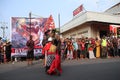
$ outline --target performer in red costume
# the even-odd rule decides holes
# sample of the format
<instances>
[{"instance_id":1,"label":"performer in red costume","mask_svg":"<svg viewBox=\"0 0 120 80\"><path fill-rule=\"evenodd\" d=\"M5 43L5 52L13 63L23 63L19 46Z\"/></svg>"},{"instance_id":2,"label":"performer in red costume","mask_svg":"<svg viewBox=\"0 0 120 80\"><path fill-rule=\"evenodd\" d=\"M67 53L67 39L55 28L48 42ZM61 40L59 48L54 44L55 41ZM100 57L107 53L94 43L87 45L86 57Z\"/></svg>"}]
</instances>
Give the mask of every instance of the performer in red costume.
<instances>
[{"instance_id":1,"label":"performer in red costume","mask_svg":"<svg viewBox=\"0 0 120 80\"><path fill-rule=\"evenodd\" d=\"M45 69L46 73L48 69L49 69L52 62L55 58L56 48L57 47L53 44L53 40L52 37L49 37L48 39L48 43L43 47L42 54L45 55L45 63L46 71Z\"/></svg>"},{"instance_id":2,"label":"performer in red costume","mask_svg":"<svg viewBox=\"0 0 120 80\"><path fill-rule=\"evenodd\" d=\"M61 58L59 53L58 55L58 51L55 56L55 58L52 63L49 70L46 72L49 74L56 74L60 76L62 72L61 65Z\"/></svg>"}]
</instances>

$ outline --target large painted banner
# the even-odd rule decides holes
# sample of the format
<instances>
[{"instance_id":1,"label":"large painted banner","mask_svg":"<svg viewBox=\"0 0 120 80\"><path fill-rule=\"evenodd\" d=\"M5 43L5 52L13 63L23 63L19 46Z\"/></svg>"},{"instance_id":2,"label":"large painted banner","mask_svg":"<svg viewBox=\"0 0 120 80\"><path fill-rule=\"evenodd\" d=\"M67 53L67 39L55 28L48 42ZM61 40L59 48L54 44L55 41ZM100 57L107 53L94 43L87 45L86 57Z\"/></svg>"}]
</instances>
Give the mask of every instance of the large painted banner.
<instances>
[{"instance_id":1,"label":"large painted banner","mask_svg":"<svg viewBox=\"0 0 120 80\"><path fill-rule=\"evenodd\" d=\"M55 28L54 22L51 14L50 17L46 18L34 18L18 17L12 17L12 40L11 39L12 45L12 50L13 48L12 56L13 54L20 55L22 53L23 55L23 52L25 56L26 54L26 43L29 38L29 35L32 35L33 37L33 39L35 43L35 48L38 49L34 51L36 54L36 51L39 50L38 52L41 53L41 50L39 49L37 48L41 48L41 42L43 38L44 32L50 28Z\"/></svg>"}]
</instances>

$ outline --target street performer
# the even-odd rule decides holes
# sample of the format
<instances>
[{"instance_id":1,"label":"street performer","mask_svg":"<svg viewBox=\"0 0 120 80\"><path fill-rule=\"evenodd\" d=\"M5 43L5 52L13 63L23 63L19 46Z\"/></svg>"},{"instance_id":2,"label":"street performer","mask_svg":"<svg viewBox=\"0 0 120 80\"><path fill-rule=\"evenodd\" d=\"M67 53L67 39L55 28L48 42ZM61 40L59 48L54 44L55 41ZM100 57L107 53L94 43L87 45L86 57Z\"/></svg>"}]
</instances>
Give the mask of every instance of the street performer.
<instances>
[{"instance_id":1,"label":"street performer","mask_svg":"<svg viewBox=\"0 0 120 80\"><path fill-rule=\"evenodd\" d=\"M61 58L59 52L58 54L58 50L55 55L55 58L52 63L49 70L46 72L51 75L54 74L58 74L56 75L60 76L62 72L61 65Z\"/></svg>"},{"instance_id":2,"label":"street performer","mask_svg":"<svg viewBox=\"0 0 120 80\"><path fill-rule=\"evenodd\" d=\"M48 43L45 43L47 44L43 47L42 52L42 54L45 55L45 69L46 67L45 71L47 74L47 71L50 67L53 60L55 59L56 47L54 44L52 37L49 37L48 39Z\"/></svg>"}]
</instances>

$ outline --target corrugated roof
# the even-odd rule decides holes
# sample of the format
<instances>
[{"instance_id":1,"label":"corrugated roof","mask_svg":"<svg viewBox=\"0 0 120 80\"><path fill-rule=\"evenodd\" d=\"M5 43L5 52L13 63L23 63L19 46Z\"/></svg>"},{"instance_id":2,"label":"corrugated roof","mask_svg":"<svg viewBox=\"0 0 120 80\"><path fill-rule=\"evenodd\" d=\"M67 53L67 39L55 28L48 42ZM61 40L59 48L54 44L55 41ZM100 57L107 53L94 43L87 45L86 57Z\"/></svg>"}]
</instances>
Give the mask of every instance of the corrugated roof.
<instances>
[{"instance_id":1,"label":"corrugated roof","mask_svg":"<svg viewBox=\"0 0 120 80\"><path fill-rule=\"evenodd\" d=\"M120 5L120 2L116 4L109 8L110 9L105 10L105 12L106 12L111 9L118 5Z\"/></svg>"}]
</instances>

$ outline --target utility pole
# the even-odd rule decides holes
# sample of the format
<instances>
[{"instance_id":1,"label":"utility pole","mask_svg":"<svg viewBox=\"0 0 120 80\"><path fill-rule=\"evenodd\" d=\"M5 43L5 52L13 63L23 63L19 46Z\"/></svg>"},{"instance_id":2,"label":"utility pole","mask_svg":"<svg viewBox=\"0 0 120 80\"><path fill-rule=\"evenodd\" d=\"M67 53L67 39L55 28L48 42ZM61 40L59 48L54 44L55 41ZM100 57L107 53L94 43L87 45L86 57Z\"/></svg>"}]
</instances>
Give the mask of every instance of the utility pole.
<instances>
[{"instance_id":1,"label":"utility pole","mask_svg":"<svg viewBox=\"0 0 120 80\"><path fill-rule=\"evenodd\" d=\"M59 32L59 36L60 34L60 14L58 14L58 20Z\"/></svg>"},{"instance_id":2,"label":"utility pole","mask_svg":"<svg viewBox=\"0 0 120 80\"><path fill-rule=\"evenodd\" d=\"M31 12L29 13L30 25L30 36L31 34Z\"/></svg>"},{"instance_id":3,"label":"utility pole","mask_svg":"<svg viewBox=\"0 0 120 80\"><path fill-rule=\"evenodd\" d=\"M3 38L5 38L5 29L9 28L5 25L8 23L4 22L0 22L1 26L1 28L3 31Z\"/></svg>"}]
</instances>

